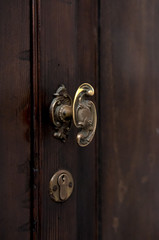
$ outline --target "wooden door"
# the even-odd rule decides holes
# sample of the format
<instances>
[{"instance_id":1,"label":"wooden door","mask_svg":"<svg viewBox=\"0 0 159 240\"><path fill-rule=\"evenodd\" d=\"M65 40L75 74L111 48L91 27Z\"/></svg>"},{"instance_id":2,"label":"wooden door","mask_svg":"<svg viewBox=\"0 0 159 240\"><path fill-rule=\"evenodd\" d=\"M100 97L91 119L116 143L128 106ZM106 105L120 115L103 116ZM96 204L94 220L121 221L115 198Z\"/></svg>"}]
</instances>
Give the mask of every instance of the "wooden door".
<instances>
[{"instance_id":1,"label":"wooden door","mask_svg":"<svg viewBox=\"0 0 159 240\"><path fill-rule=\"evenodd\" d=\"M88 147L82 148L78 146L76 140L77 130L73 124L67 140L65 144L61 142L53 137L54 129L49 117L49 108L55 92L60 84L64 84L72 98L73 98L78 87L84 82L90 83L97 88L97 26L97 3L95 0L85 1L71 1L43 0L33 5L33 16L34 20L37 25L33 25L34 41L34 55L37 60L34 63L34 68L36 72L34 76L34 84L33 88L34 94L34 112L35 116L34 129L34 148L37 158L35 162L35 167L36 171L34 175L35 179L34 218L37 222L34 237L37 239L57 239L61 240L90 239L96 239L97 232L96 197L97 156L97 142L95 139ZM73 193L70 199L63 203L56 203L51 200L48 193L49 182L54 173L60 169L64 169L69 171L73 176L75 185ZM97 95L92 101L97 101Z\"/></svg>"},{"instance_id":2,"label":"wooden door","mask_svg":"<svg viewBox=\"0 0 159 240\"><path fill-rule=\"evenodd\" d=\"M11 1L7 0L5 1L0 1L0 101L1 105L0 110L0 209L0 239L8 240L11 239L30 239L30 210L31 206L30 199L30 174L31 152L30 144L31 140L30 105L31 88L30 75L30 5L28 0L21 1L15 0Z\"/></svg>"},{"instance_id":3,"label":"wooden door","mask_svg":"<svg viewBox=\"0 0 159 240\"><path fill-rule=\"evenodd\" d=\"M72 98L80 84L87 81L97 88L97 60L97 2L93 0L88 2L54 1L31 1L7 0L0 3L0 46L1 50L0 59L0 91L1 109L0 120L1 136L0 140L1 154L0 183L1 189L0 204L1 208L0 219L0 239L13 239L17 240L26 239L60 239L64 240L71 239L95 239L97 235L96 193L97 161L97 141L93 141L87 148L80 148L76 142L77 130L73 126L66 144L56 140L53 136L54 129L49 117L49 107L55 91L60 84L64 84ZM67 202L56 204L49 196L49 182L53 174L60 169L66 169L73 175L75 186L71 197Z\"/></svg>"},{"instance_id":4,"label":"wooden door","mask_svg":"<svg viewBox=\"0 0 159 240\"><path fill-rule=\"evenodd\" d=\"M100 234L99 239L116 239L121 240L125 239L134 240L157 240L159 236L158 221L159 223L159 190L158 185L159 177L158 173L159 167L158 154L159 156L159 137L158 133L159 119L159 113L158 109L159 103L159 30L158 26L159 16L159 2L156 0L152 1L144 0L117 1L113 0L102 0L100 8L100 87L100 116L99 120L100 132L100 170L99 168L100 179L99 183L100 189L99 201L100 205Z\"/></svg>"},{"instance_id":5,"label":"wooden door","mask_svg":"<svg viewBox=\"0 0 159 240\"><path fill-rule=\"evenodd\" d=\"M83 0L79 1L65 0L6 0L0 2L0 98L1 102L0 119L0 151L1 155L0 180L1 191L0 196L0 239L53 240L121 240L157 240L159 236L158 224L159 220L159 190L158 185L159 177L158 173L159 167L158 159L159 113L158 109L159 103L159 49L158 45L159 39L158 23L159 19L159 4L157 0L120 0ZM54 128L49 116L49 108L54 93L60 84L64 84L72 98L80 84L89 82L95 88L95 95L92 99L96 106L98 115L98 121L96 134L91 144L84 148L79 147L76 142L77 129L72 125L67 141L63 143L53 137ZM53 174L60 169L65 169L72 173L75 185L72 195L66 202L58 203L51 200L49 196L49 182Z\"/></svg>"}]
</instances>

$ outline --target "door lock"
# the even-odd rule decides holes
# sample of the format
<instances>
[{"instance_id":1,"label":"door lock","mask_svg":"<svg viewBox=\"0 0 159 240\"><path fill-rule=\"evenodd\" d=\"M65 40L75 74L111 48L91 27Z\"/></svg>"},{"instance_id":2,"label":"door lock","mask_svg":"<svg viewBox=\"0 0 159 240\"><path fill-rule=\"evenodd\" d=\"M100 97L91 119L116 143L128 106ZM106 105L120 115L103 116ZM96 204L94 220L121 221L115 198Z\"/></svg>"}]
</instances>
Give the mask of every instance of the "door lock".
<instances>
[{"instance_id":1,"label":"door lock","mask_svg":"<svg viewBox=\"0 0 159 240\"><path fill-rule=\"evenodd\" d=\"M65 142L68 135L68 133L70 129L72 118L76 127L81 129L81 130L77 135L77 143L81 146L83 147L88 145L92 140L94 136L96 128L97 121L97 117L96 108L93 102L87 99L86 100L86 96L93 96L94 94L94 89L90 84L86 83L84 83L77 89L72 105L72 100L67 91L64 85L62 85L59 87L54 95L54 98L50 106L50 113L51 119L56 129L56 131L54 134L55 137Z\"/></svg>"},{"instance_id":2,"label":"door lock","mask_svg":"<svg viewBox=\"0 0 159 240\"><path fill-rule=\"evenodd\" d=\"M73 190L74 184L73 179L71 173L65 170L60 170L54 174L50 181L49 190L50 195L51 199L57 202L63 202L67 200L71 195Z\"/></svg>"}]
</instances>

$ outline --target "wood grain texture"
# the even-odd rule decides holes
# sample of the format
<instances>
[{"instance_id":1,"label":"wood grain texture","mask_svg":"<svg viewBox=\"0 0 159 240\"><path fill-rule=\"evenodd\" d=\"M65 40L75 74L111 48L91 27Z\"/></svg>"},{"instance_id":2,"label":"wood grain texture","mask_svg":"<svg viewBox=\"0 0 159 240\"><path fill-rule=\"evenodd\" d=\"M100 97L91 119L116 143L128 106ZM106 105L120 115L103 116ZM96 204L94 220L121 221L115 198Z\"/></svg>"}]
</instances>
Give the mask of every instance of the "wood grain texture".
<instances>
[{"instance_id":1,"label":"wood grain texture","mask_svg":"<svg viewBox=\"0 0 159 240\"><path fill-rule=\"evenodd\" d=\"M159 230L158 226L159 218L159 190L158 186L159 178L159 163L158 159L159 151L159 89L159 30L158 26L159 18L159 2L155 0L150 1L146 0L137 1L132 0L128 1L124 0L119 1L113 0L101 0L100 17L101 15L100 40L100 115L100 151L101 155L100 168L100 180L102 184L100 199L101 207L100 211L101 215L100 234L99 239L138 240L155 240L159 238Z\"/></svg>"},{"instance_id":2,"label":"wood grain texture","mask_svg":"<svg viewBox=\"0 0 159 240\"><path fill-rule=\"evenodd\" d=\"M59 85L63 83L66 87L73 98L78 86L84 82L92 83L96 91L97 75L97 10L96 1L71 1L55 0L51 1L47 0L42 0L40 6L41 6L40 15L40 68L39 91L39 96L41 100L39 117L40 121L40 177L39 181L41 197L40 196L41 220L41 239L60 240L96 239L96 153L96 146L95 139L87 148L80 148L76 142L77 130L73 125L67 141L65 145L53 137L53 127L49 119L49 108L54 93ZM49 197L48 190L50 178L58 169L65 169L71 172L73 176L75 184L74 192L69 200L61 204L54 203Z\"/></svg>"},{"instance_id":3,"label":"wood grain texture","mask_svg":"<svg viewBox=\"0 0 159 240\"><path fill-rule=\"evenodd\" d=\"M7 1L0 1L0 101L1 105L0 114L0 209L0 239L6 240L11 239L19 240L23 239L30 240L30 31L30 8L28 0L21 1L17 0Z\"/></svg>"},{"instance_id":4,"label":"wood grain texture","mask_svg":"<svg viewBox=\"0 0 159 240\"><path fill-rule=\"evenodd\" d=\"M31 239L40 239L41 234L40 207L40 201L41 197L40 190L40 146L41 137L40 124L41 123L40 118L40 104L41 102L39 92L39 82L40 70L39 72L40 66L40 56L39 52L40 44L40 20L39 22L40 16L40 2L35 0L32 0L31 13L32 13L31 18L31 27L32 35L31 33L32 45L32 79L31 83L32 97L31 106L32 104L31 113L32 119L31 130L32 136L31 134L32 139L31 150L31 190L32 188L31 194L32 198L31 205L31 227L32 225Z\"/></svg>"}]
</instances>

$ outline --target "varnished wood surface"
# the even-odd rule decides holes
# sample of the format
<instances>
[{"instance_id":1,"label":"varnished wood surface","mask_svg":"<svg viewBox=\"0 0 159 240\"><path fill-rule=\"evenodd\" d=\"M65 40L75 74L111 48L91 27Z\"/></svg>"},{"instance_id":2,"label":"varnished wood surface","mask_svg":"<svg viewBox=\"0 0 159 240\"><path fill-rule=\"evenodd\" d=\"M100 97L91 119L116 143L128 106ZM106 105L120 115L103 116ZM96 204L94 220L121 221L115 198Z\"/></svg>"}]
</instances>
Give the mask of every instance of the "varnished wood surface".
<instances>
[{"instance_id":1,"label":"varnished wood surface","mask_svg":"<svg viewBox=\"0 0 159 240\"><path fill-rule=\"evenodd\" d=\"M28 0L21 1L15 0L0 1L0 239L7 240L11 239L18 240L30 240L30 8Z\"/></svg>"},{"instance_id":2,"label":"varnished wood surface","mask_svg":"<svg viewBox=\"0 0 159 240\"><path fill-rule=\"evenodd\" d=\"M158 185L159 179L159 163L158 159L159 153L159 30L158 26L159 18L159 2L155 0L150 1L146 0L137 1L131 0L129 1L101 0L100 17L101 17L100 34L100 115L100 180L102 184L100 186L100 234L99 239L124 240L155 240L159 239L159 189Z\"/></svg>"},{"instance_id":3,"label":"varnished wood surface","mask_svg":"<svg viewBox=\"0 0 159 240\"><path fill-rule=\"evenodd\" d=\"M96 151L96 144L95 139L87 148L82 148L77 145L76 140L77 130L73 124L66 144L62 143L53 137L53 128L49 118L49 107L53 98L53 94L60 84L64 84L73 98L78 86L85 82L91 83L96 89L97 79L97 12L96 1L71 1L55 0L51 1L47 0L42 0L40 4L39 35L39 41L40 51L38 55L40 59L40 77L38 81L39 85L40 110L39 114L40 126L39 132L40 136L39 149L40 176L39 180L40 192L40 196L39 200L40 206L40 239L61 240L96 239L97 226L96 221ZM53 174L60 169L65 169L71 172L73 176L75 184L74 190L70 199L64 203L56 203L51 200L48 193L49 182Z\"/></svg>"},{"instance_id":4,"label":"varnished wood surface","mask_svg":"<svg viewBox=\"0 0 159 240\"><path fill-rule=\"evenodd\" d=\"M159 32L158 28L159 14L159 4L157 0L126 1L106 0L101 0L98 10L97 1L72 1L56 0L27 1L0 1L0 100L1 104L0 117L0 150L1 156L0 183L0 239L69 240L104 240L108 239L125 240L157 240L159 236L158 224L159 220L159 190L158 186L159 176L158 150L159 126L159 80ZM87 82L93 85L97 94L93 101L97 104L98 120L98 133L92 143L87 148L80 148L76 143L77 130L73 125L68 139L65 145L53 138L53 129L49 117L49 105L58 86L63 82L73 98L79 84ZM58 204L51 201L48 192L49 180L58 169L66 169L72 173L75 183L75 189L70 199L66 203ZM97 23L97 9L100 17ZM97 167L100 173L97 178ZM98 191L98 204L96 199Z\"/></svg>"},{"instance_id":5,"label":"varnished wood surface","mask_svg":"<svg viewBox=\"0 0 159 240\"><path fill-rule=\"evenodd\" d=\"M39 22L40 16L40 1L33 0L31 7L31 47L32 51L31 58L32 59L31 70L32 82L31 80L32 98L32 106L31 111L32 125L31 134L32 132L31 138L32 136L31 153L31 195L32 199L31 204L31 229L32 227L31 235L31 239L40 239L41 234L40 207L40 195L41 197L40 190L40 142L41 138L40 131L40 123L41 123L39 114L40 108L40 104L41 102L39 92L40 61L39 51L40 45L40 20Z\"/></svg>"}]
</instances>

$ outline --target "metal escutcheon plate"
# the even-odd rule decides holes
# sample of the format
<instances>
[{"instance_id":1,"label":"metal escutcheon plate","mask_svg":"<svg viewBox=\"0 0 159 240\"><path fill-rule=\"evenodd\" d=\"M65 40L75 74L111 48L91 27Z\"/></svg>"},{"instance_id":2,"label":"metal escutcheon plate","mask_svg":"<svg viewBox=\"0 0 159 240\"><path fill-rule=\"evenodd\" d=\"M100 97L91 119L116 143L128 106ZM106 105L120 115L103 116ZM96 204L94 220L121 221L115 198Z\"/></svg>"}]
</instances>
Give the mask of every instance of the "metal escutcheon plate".
<instances>
[{"instance_id":1,"label":"metal escutcheon plate","mask_svg":"<svg viewBox=\"0 0 159 240\"><path fill-rule=\"evenodd\" d=\"M66 170L60 170L56 172L51 179L49 185L49 192L51 199L55 201L56 202L63 202L67 200L71 195L74 187L74 183L73 178L71 174L71 173Z\"/></svg>"}]
</instances>

